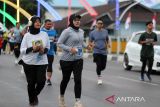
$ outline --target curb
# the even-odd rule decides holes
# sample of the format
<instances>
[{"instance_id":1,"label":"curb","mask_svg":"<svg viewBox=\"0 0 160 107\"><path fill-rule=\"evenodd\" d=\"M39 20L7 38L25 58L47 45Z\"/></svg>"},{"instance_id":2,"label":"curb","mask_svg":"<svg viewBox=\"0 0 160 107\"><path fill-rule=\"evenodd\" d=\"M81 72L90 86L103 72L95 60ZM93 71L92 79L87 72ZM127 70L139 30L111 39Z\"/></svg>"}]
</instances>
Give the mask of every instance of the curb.
<instances>
[{"instance_id":1,"label":"curb","mask_svg":"<svg viewBox=\"0 0 160 107\"><path fill-rule=\"evenodd\" d=\"M123 62L123 54L118 55L118 56L115 54L108 54L107 56L107 60L110 61L114 61ZM93 58L93 57L92 53L84 53L83 56L83 58ZM60 56L63 54L60 52L59 51L57 55Z\"/></svg>"}]
</instances>

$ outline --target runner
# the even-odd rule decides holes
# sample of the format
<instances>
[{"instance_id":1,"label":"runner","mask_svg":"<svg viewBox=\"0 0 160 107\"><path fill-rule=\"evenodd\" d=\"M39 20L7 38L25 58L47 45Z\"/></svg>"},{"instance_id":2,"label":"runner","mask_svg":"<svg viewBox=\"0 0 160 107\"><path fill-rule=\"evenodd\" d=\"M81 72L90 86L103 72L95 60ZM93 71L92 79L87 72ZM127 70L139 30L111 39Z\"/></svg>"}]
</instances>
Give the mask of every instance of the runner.
<instances>
[{"instance_id":1,"label":"runner","mask_svg":"<svg viewBox=\"0 0 160 107\"><path fill-rule=\"evenodd\" d=\"M50 47L49 39L47 33L40 31L41 24L41 20L39 17L35 16L34 16L30 19L29 24L29 32L25 34L23 40L22 39L21 50L22 58L24 70L26 77L28 85L28 89L29 103L30 107L34 107L34 106L38 105L38 96L42 90L45 84L46 78L46 70L48 62L47 57L47 53Z\"/></svg>"}]
</instances>

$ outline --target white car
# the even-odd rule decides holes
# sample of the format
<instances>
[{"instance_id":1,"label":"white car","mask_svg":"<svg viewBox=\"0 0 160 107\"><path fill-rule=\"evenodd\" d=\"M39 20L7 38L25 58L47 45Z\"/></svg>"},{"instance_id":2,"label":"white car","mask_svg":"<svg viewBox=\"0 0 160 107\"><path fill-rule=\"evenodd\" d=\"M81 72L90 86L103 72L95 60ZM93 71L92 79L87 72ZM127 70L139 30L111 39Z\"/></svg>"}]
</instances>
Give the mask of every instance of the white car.
<instances>
[{"instance_id":1,"label":"white car","mask_svg":"<svg viewBox=\"0 0 160 107\"><path fill-rule=\"evenodd\" d=\"M126 46L126 48L124 54L123 66L125 70L131 70L133 66L134 67L140 67L142 66L142 62L140 60L140 55L141 47L142 47L139 43L138 45L138 41L142 33L144 33L144 31L139 31L141 32L136 32L132 34L132 36L128 42ZM158 39L157 43L154 47L154 59L153 68L151 68L155 71L160 71L160 31L154 31L157 35L157 39Z\"/></svg>"}]
</instances>

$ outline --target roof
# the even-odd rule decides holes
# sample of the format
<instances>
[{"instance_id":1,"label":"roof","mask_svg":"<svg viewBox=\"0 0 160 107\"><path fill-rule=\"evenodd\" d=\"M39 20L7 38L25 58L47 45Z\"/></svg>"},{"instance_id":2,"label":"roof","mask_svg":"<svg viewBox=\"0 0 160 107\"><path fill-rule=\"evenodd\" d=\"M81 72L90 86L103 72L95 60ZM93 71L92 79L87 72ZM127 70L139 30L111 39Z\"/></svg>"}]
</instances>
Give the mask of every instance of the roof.
<instances>
[{"instance_id":1,"label":"roof","mask_svg":"<svg viewBox=\"0 0 160 107\"><path fill-rule=\"evenodd\" d=\"M153 9L158 10L156 9L160 10L160 0L141 0L141 4ZM138 1L140 0L136 0Z\"/></svg>"},{"instance_id":2,"label":"roof","mask_svg":"<svg viewBox=\"0 0 160 107\"><path fill-rule=\"evenodd\" d=\"M132 14L132 20L136 22L146 22L152 19L153 14L154 12L149 8L148 8L141 4L137 4L137 5L132 8L131 8L129 12L133 13ZM109 26L109 25L114 23L115 19L115 7L114 5L110 5L104 4L106 5L97 6L93 8L97 11L98 15L96 18L96 19L101 18L105 19L104 22L107 25L105 26ZM82 17L81 21L81 25L83 28L88 27L90 27L94 19L94 18L87 13L85 9L83 9L76 14L80 14ZM63 18L63 20L55 22L55 28L66 28L67 26L67 17ZM121 2L120 5L120 10L123 10L119 13L121 14L125 8L132 4L134 2L126 1L125 2ZM128 15L128 12L126 12L126 13L122 19L123 23L125 21ZM160 14L157 14L159 18ZM145 13L145 15L143 14L141 13ZM147 16L149 17L146 17Z\"/></svg>"},{"instance_id":3,"label":"roof","mask_svg":"<svg viewBox=\"0 0 160 107\"><path fill-rule=\"evenodd\" d=\"M157 9L159 10L160 8L160 1L156 0L141 0L141 4L142 4L150 8L158 10ZM65 7L63 8L68 8L68 0L51 0L53 1L49 2L52 6L57 7L61 7L59 8ZM116 2L113 0L85 0L92 6L96 6L103 5L107 3L107 1L109 1ZM72 0L72 8L82 8L84 7L80 4L79 0ZM130 0L119 0L120 2L127 1L132 1ZM140 0L136 0L134 1L138 1Z\"/></svg>"},{"instance_id":4,"label":"roof","mask_svg":"<svg viewBox=\"0 0 160 107\"><path fill-rule=\"evenodd\" d=\"M97 17L97 18L101 16L102 15L104 15L102 14L110 11L113 9L114 9L114 5L112 5L108 6L106 3L105 5L97 6L93 8L97 11L98 15L99 14ZM81 23L82 26L85 24L93 21L93 17L89 15L87 11L84 9L83 9L76 14L80 14L82 16ZM67 23L68 17L63 18L61 21L56 21L55 24L55 28L63 28L67 27ZM128 5L129 3L130 2L126 2L124 3L120 3L120 5Z\"/></svg>"}]
</instances>

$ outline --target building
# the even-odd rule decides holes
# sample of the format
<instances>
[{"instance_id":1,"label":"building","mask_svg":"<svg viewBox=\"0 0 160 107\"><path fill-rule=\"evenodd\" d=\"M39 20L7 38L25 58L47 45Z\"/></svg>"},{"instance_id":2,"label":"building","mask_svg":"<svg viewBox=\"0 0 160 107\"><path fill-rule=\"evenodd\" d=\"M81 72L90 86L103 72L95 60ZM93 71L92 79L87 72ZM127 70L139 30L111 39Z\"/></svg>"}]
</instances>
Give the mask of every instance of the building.
<instances>
[{"instance_id":1,"label":"building","mask_svg":"<svg viewBox=\"0 0 160 107\"><path fill-rule=\"evenodd\" d=\"M126 37L132 34L132 32L138 31L141 30L145 30L145 23L148 21L152 20L153 15L156 13L157 13L157 17L159 17L160 15L160 13L157 11L151 9L139 3L135 5L128 9L128 11L126 11L124 15L120 21L121 24L120 25L119 35L125 37ZM87 35L89 31L92 24L94 20L94 19L98 19L100 18L104 21L105 27L105 28L109 30L109 34L111 35L115 35L115 30L114 32L115 23L114 25L115 19L115 4L109 5L111 4L106 4L102 5L94 7L94 9L98 12L98 16L96 17L92 17L87 13L88 12L84 9L76 13L82 15L81 24L82 27L86 32ZM55 22L55 28L59 30L62 30L67 27L67 18L66 16L63 20ZM127 1L123 2L120 2L120 17L124 11L135 2ZM129 13L131 13L131 23L129 29L126 30L125 27L125 22ZM160 24L160 20L158 19L157 22L157 24Z\"/></svg>"}]
</instances>

